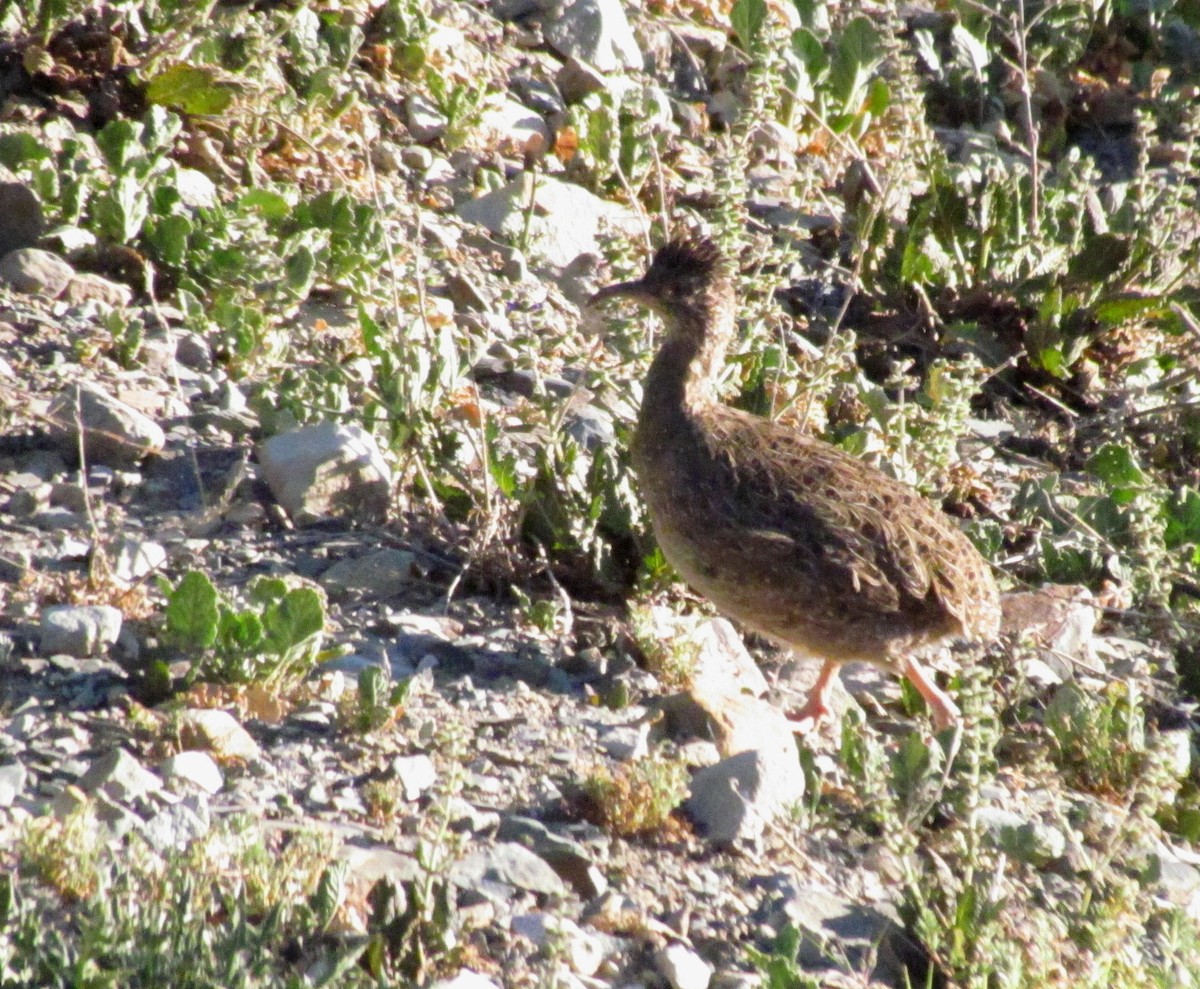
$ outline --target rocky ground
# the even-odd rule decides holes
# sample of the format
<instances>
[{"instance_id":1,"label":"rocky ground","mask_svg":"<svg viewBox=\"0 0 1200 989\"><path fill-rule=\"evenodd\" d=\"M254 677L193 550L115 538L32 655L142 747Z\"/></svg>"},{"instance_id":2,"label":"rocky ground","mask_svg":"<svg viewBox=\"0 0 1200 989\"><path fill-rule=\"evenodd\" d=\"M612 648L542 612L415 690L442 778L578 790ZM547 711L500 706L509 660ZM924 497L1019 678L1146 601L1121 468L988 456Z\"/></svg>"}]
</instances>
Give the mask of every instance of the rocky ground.
<instances>
[{"instance_id":1,"label":"rocky ground","mask_svg":"<svg viewBox=\"0 0 1200 989\"><path fill-rule=\"evenodd\" d=\"M832 724L795 742L780 712L795 704L816 670L738 634L677 587L629 610L605 580L589 583L518 545L517 525L487 530L487 515L413 496L420 467L351 415L310 414L301 426L249 399L286 386L286 368L232 360L226 336L206 336L174 298L155 299L48 230L36 188L17 170L0 190L0 617L0 849L28 848L37 822L87 819L100 856L165 859L219 834L252 831L282 858L315 833L317 861L341 863L341 901L324 935L343 947L379 930L378 883L387 879L412 902L445 894L448 916L419 929L427 955L412 977L457 986L517 985L832 986L944 985L988 970L1026 973L1002 985L1127 985L1147 971L1163 985L1192 985L1200 966L1200 855L1169 808L1193 778L1194 717L1175 680L1175 653L1128 618L1124 587L1009 589L1005 638L983 656L946 656L969 720L954 769L941 773L951 737L937 738L897 682L868 668L845 670ZM629 402L586 377L597 357L579 304L607 273L598 251L642 236L646 213L573 184L569 168L526 169L562 136L565 109L598 90L637 80L643 121L669 121L671 194L682 208L709 209L723 165L685 141L697 114L716 127L734 116L747 67L716 18L627 17L616 5L528 5L431 9L429 44L508 83L469 123L469 141L447 139L458 122L416 88L367 79L377 134L369 149L398 244L424 243L436 257L418 305L423 326L462 326L493 344L465 354L449 421L466 437L455 457L477 471L483 421L501 424L518 449L536 449L550 425L524 409L548 396L559 425L585 450L612 449ZM189 684L192 662L167 628L168 586L197 570L233 601L263 576L319 591L321 662L303 683ZM795 133L767 124L751 129L746 219L766 235L818 237L846 218L789 202L798 156ZM996 514L1012 503L1026 454L998 455L997 435L1031 430L1027 413L971 418L957 448L993 489ZM355 307L328 284L295 306L284 329L354 363ZM316 983L328 964L329 944L315 938L277 964ZM216 194L222 163L192 147L185 156L201 177L197 199ZM37 132L47 119L10 94L5 133ZM819 314L842 305L835 291L794 278L790 288ZM70 896L45 883L46 925L71 932ZM372 707L362 697L368 668L408 691ZM667 810L644 829L622 823L658 803ZM566 349L523 350L538 332ZM763 962L793 927L800 941ZM22 853L0 852L0 868L15 871ZM132 348L114 327L143 327Z\"/></svg>"}]
</instances>

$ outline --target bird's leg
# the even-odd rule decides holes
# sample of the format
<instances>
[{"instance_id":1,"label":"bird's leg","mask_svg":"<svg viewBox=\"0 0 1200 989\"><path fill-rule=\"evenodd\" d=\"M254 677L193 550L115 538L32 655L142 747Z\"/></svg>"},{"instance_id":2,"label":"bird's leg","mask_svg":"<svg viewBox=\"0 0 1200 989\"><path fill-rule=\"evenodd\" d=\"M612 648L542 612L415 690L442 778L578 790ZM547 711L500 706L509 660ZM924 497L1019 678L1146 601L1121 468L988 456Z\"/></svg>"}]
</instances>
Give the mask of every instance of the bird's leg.
<instances>
[{"instance_id":1,"label":"bird's leg","mask_svg":"<svg viewBox=\"0 0 1200 989\"><path fill-rule=\"evenodd\" d=\"M903 673L917 689L928 704L934 726L939 730L952 726L961 725L961 713L956 705L945 692L940 689L915 659L906 659L901 668Z\"/></svg>"},{"instance_id":2,"label":"bird's leg","mask_svg":"<svg viewBox=\"0 0 1200 989\"><path fill-rule=\"evenodd\" d=\"M826 701L829 685L840 664L827 660L822 667L815 682L809 692L806 702L800 709L789 713L789 720L795 734L803 734L814 729L831 713Z\"/></svg>"}]
</instances>

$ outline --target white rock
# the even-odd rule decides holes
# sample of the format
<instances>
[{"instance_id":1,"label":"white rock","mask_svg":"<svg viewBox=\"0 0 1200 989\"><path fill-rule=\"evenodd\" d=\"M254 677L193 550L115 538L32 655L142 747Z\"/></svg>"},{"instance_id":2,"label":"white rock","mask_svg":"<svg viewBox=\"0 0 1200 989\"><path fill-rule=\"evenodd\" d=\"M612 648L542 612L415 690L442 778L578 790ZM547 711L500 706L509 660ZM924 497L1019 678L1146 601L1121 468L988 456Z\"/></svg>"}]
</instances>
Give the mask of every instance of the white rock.
<instances>
[{"instance_id":1,"label":"white rock","mask_svg":"<svg viewBox=\"0 0 1200 989\"><path fill-rule=\"evenodd\" d=\"M616 0L563 0L547 11L543 24L543 35L548 45L564 57L575 57L590 63L602 72L642 68L643 57L621 4Z\"/></svg>"},{"instance_id":2,"label":"white rock","mask_svg":"<svg viewBox=\"0 0 1200 989\"><path fill-rule=\"evenodd\" d=\"M555 953L560 952L573 973L586 977L593 976L604 959L606 952L605 944L599 937L582 929L568 918L538 912L514 916L511 922L512 932L525 937L540 948L550 947Z\"/></svg>"},{"instance_id":3,"label":"white rock","mask_svg":"<svg viewBox=\"0 0 1200 989\"><path fill-rule=\"evenodd\" d=\"M123 613L113 606L63 606L47 607L41 616L40 631L40 652L46 656L63 654L75 657L96 656L119 639L123 622Z\"/></svg>"},{"instance_id":4,"label":"white rock","mask_svg":"<svg viewBox=\"0 0 1200 989\"><path fill-rule=\"evenodd\" d=\"M180 714L178 720L180 740L185 747L210 751L220 760L237 759L247 760L255 758L260 754L259 746L234 717L227 712L215 709L187 709Z\"/></svg>"},{"instance_id":5,"label":"white rock","mask_svg":"<svg viewBox=\"0 0 1200 989\"><path fill-rule=\"evenodd\" d=\"M693 777L686 809L699 825L706 839L715 845L726 845L736 841L755 842L760 838L768 823L784 814L804 795L804 776L794 751L788 757L777 750L747 750L728 757L715 765L699 770Z\"/></svg>"},{"instance_id":6,"label":"white rock","mask_svg":"<svg viewBox=\"0 0 1200 989\"><path fill-rule=\"evenodd\" d=\"M391 499L391 472L373 437L358 426L325 422L274 435L259 446L258 453L262 476L285 511L299 522L310 522L327 516L342 516L370 522L382 522L386 518Z\"/></svg>"},{"instance_id":7,"label":"white rock","mask_svg":"<svg viewBox=\"0 0 1200 989\"><path fill-rule=\"evenodd\" d=\"M498 989L495 983L481 974L469 969L462 969L453 977L436 981L430 989Z\"/></svg>"},{"instance_id":8,"label":"white rock","mask_svg":"<svg viewBox=\"0 0 1200 989\"><path fill-rule=\"evenodd\" d=\"M435 783L437 778L436 768L429 756L421 754L393 759L392 768L403 788L406 800L413 801L417 800L421 794Z\"/></svg>"},{"instance_id":9,"label":"white rock","mask_svg":"<svg viewBox=\"0 0 1200 989\"><path fill-rule=\"evenodd\" d=\"M639 228L637 217L632 211L601 199L579 186L541 175L533 191L534 211L529 223L530 245L549 261L557 266L566 266L581 254L598 252L602 249L597 237L603 224L611 231L637 235ZM462 219L479 224L494 233L514 237L521 235L525 227L533 179L529 173L523 172L507 185L461 205L457 210Z\"/></svg>"},{"instance_id":10,"label":"white rock","mask_svg":"<svg viewBox=\"0 0 1200 989\"><path fill-rule=\"evenodd\" d=\"M385 548L360 557L339 560L321 575L320 582L326 589L357 592L380 598L389 597L401 593L418 575L415 555L409 551L393 548Z\"/></svg>"},{"instance_id":11,"label":"white rock","mask_svg":"<svg viewBox=\"0 0 1200 989\"><path fill-rule=\"evenodd\" d=\"M144 457L161 451L165 443L165 434L156 422L141 412L109 395L101 387L89 382L82 382L67 388L54 399L47 413L52 432L67 458L74 459L78 453L78 435L77 420L83 424L85 453L89 466L97 462L114 467L131 466Z\"/></svg>"},{"instance_id":12,"label":"white rock","mask_svg":"<svg viewBox=\"0 0 1200 989\"><path fill-rule=\"evenodd\" d=\"M136 758L123 748L117 748L95 759L78 783L81 790L91 794L102 792L113 800L125 803L133 801L162 789L162 781L158 775L144 768Z\"/></svg>"},{"instance_id":13,"label":"white rock","mask_svg":"<svg viewBox=\"0 0 1200 989\"><path fill-rule=\"evenodd\" d=\"M0 282L6 283L16 290L24 293L56 298L63 292L74 275L74 271L70 264L56 255L38 248L26 247L11 251L0 258Z\"/></svg>"},{"instance_id":14,"label":"white rock","mask_svg":"<svg viewBox=\"0 0 1200 989\"><path fill-rule=\"evenodd\" d=\"M501 154L522 155L528 153L539 155L547 150L550 144L550 130L537 113L520 103L507 98L502 98L492 103L482 114L476 129L478 138L487 148L498 150Z\"/></svg>"},{"instance_id":15,"label":"white rock","mask_svg":"<svg viewBox=\"0 0 1200 989\"><path fill-rule=\"evenodd\" d=\"M216 794L223 786L223 774L213 758L207 752L197 751L184 751L170 757L160 765L160 772L165 780L170 781L178 779L188 781L209 794Z\"/></svg>"},{"instance_id":16,"label":"white rock","mask_svg":"<svg viewBox=\"0 0 1200 989\"><path fill-rule=\"evenodd\" d=\"M674 989L707 989L715 969L694 951L681 943L675 942L657 952L655 958L658 969Z\"/></svg>"}]
</instances>

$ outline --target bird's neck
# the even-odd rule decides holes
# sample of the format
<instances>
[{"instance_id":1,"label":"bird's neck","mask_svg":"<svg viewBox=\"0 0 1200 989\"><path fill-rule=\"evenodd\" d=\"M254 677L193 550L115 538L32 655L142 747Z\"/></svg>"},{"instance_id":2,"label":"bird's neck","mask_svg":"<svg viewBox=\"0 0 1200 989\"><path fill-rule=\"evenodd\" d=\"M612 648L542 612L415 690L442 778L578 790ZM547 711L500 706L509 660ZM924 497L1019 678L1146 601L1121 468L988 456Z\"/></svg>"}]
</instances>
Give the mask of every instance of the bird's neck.
<instances>
[{"instance_id":1,"label":"bird's neck","mask_svg":"<svg viewBox=\"0 0 1200 989\"><path fill-rule=\"evenodd\" d=\"M696 411L717 401L716 387L734 325L732 305L720 305L665 315L666 337L653 361L645 383L641 416L643 420Z\"/></svg>"}]
</instances>

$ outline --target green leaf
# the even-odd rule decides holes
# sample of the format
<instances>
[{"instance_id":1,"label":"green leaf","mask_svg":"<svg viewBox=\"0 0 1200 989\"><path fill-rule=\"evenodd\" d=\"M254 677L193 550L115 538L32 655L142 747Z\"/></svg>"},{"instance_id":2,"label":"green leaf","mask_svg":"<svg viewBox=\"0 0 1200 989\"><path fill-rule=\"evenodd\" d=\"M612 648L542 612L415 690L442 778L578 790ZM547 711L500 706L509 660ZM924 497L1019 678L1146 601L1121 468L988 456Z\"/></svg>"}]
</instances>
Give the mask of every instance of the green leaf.
<instances>
[{"instance_id":1,"label":"green leaf","mask_svg":"<svg viewBox=\"0 0 1200 989\"><path fill-rule=\"evenodd\" d=\"M253 602L263 605L275 604L282 600L287 594L289 589L286 581L277 577L260 577L252 582L250 589L250 598Z\"/></svg>"},{"instance_id":2,"label":"green leaf","mask_svg":"<svg viewBox=\"0 0 1200 989\"><path fill-rule=\"evenodd\" d=\"M169 634L183 645L198 650L210 648L216 640L218 625L217 591L209 578L201 572L192 571L184 576L171 594L166 611L166 623Z\"/></svg>"},{"instance_id":3,"label":"green leaf","mask_svg":"<svg viewBox=\"0 0 1200 989\"><path fill-rule=\"evenodd\" d=\"M929 774L932 766L932 757L930 748L923 740L917 732L911 732L891 755L891 767L893 775L893 784L900 799L906 803L915 797L921 785Z\"/></svg>"},{"instance_id":4,"label":"green leaf","mask_svg":"<svg viewBox=\"0 0 1200 989\"><path fill-rule=\"evenodd\" d=\"M1087 462L1086 469L1100 479L1112 489L1140 488L1145 485L1146 479L1128 447L1114 443L1104 444Z\"/></svg>"},{"instance_id":5,"label":"green leaf","mask_svg":"<svg viewBox=\"0 0 1200 989\"><path fill-rule=\"evenodd\" d=\"M1112 297L1096 303L1091 311L1096 319L1111 326L1117 326L1138 317L1153 319L1171 318L1173 316L1168 307L1169 300L1162 295L1144 296L1123 295Z\"/></svg>"},{"instance_id":6,"label":"green leaf","mask_svg":"<svg viewBox=\"0 0 1200 989\"><path fill-rule=\"evenodd\" d=\"M325 624L324 609L320 595L311 588L301 588L288 592L279 604L266 610L264 614L267 647L271 652L282 653L322 632Z\"/></svg>"},{"instance_id":7,"label":"green leaf","mask_svg":"<svg viewBox=\"0 0 1200 989\"><path fill-rule=\"evenodd\" d=\"M191 220L183 215L175 214L162 217L153 226L149 238L164 263L178 267L183 265L187 254L188 239L194 229Z\"/></svg>"},{"instance_id":8,"label":"green leaf","mask_svg":"<svg viewBox=\"0 0 1200 989\"><path fill-rule=\"evenodd\" d=\"M169 68L150 79L146 84L145 99L150 103L174 108L193 115L217 115L229 107L233 97L232 89L218 80L218 70L209 66L196 66L184 63Z\"/></svg>"},{"instance_id":9,"label":"green leaf","mask_svg":"<svg viewBox=\"0 0 1200 989\"><path fill-rule=\"evenodd\" d=\"M124 173L133 159L145 154L139 140L143 129L141 125L123 117L118 117L103 127L96 135L96 142L104 156L109 167L118 174Z\"/></svg>"},{"instance_id":10,"label":"green leaf","mask_svg":"<svg viewBox=\"0 0 1200 989\"><path fill-rule=\"evenodd\" d=\"M1067 277L1073 281L1093 284L1102 282L1119 270L1129 256L1131 247L1128 239L1112 234L1100 234L1089 238L1079 253L1072 257L1068 266Z\"/></svg>"},{"instance_id":11,"label":"green leaf","mask_svg":"<svg viewBox=\"0 0 1200 989\"><path fill-rule=\"evenodd\" d=\"M951 43L956 52L960 54L977 79L982 79L984 72L990 61L990 53L983 42L960 24L956 24L951 31Z\"/></svg>"},{"instance_id":12,"label":"green leaf","mask_svg":"<svg viewBox=\"0 0 1200 989\"><path fill-rule=\"evenodd\" d=\"M303 297L307 295L312 286L315 275L316 259L312 251L307 246L301 246L288 257L285 263L285 277L288 287L299 296Z\"/></svg>"},{"instance_id":13,"label":"green leaf","mask_svg":"<svg viewBox=\"0 0 1200 989\"><path fill-rule=\"evenodd\" d=\"M1172 549L1186 544L1200 544L1200 493L1190 488L1182 488L1165 508L1164 541L1167 547Z\"/></svg>"},{"instance_id":14,"label":"green leaf","mask_svg":"<svg viewBox=\"0 0 1200 989\"><path fill-rule=\"evenodd\" d=\"M222 609L219 625L219 638L222 650L231 653L249 654L258 651L264 640L264 626L258 615L251 611L235 612L231 609Z\"/></svg>"},{"instance_id":15,"label":"green leaf","mask_svg":"<svg viewBox=\"0 0 1200 989\"><path fill-rule=\"evenodd\" d=\"M24 132L0 134L0 163L15 171L24 161L48 160L53 156L50 148L38 141L34 135Z\"/></svg>"},{"instance_id":16,"label":"green leaf","mask_svg":"<svg viewBox=\"0 0 1200 989\"><path fill-rule=\"evenodd\" d=\"M828 34L830 27L830 22L825 0L793 0L802 28L823 34Z\"/></svg>"},{"instance_id":17,"label":"green leaf","mask_svg":"<svg viewBox=\"0 0 1200 989\"><path fill-rule=\"evenodd\" d=\"M829 74L831 95L838 110L853 115L859 112L863 87L883 58L878 29L868 18L860 16L851 20L845 27L836 45Z\"/></svg>"},{"instance_id":18,"label":"green leaf","mask_svg":"<svg viewBox=\"0 0 1200 989\"><path fill-rule=\"evenodd\" d=\"M256 211L270 221L278 222L287 219L291 212L291 207L286 198L278 193L264 189L252 189L241 196L238 201L240 207L248 211Z\"/></svg>"},{"instance_id":19,"label":"green leaf","mask_svg":"<svg viewBox=\"0 0 1200 989\"><path fill-rule=\"evenodd\" d=\"M1045 372L1064 380L1069 374L1069 364L1060 347L1048 347L1041 350L1037 356L1038 363Z\"/></svg>"},{"instance_id":20,"label":"green leaf","mask_svg":"<svg viewBox=\"0 0 1200 989\"><path fill-rule=\"evenodd\" d=\"M736 0L730 13L731 25L743 49L749 51L757 40L767 16L767 6L765 0Z\"/></svg>"},{"instance_id":21,"label":"green leaf","mask_svg":"<svg viewBox=\"0 0 1200 989\"><path fill-rule=\"evenodd\" d=\"M871 82L868 92L864 111L877 118L882 116L890 105L891 97L890 89L885 79L878 77Z\"/></svg>"},{"instance_id":22,"label":"green leaf","mask_svg":"<svg viewBox=\"0 0 1200 989\"><path fill-rule=\"evenodd\" d=\"M792 53L807 70L809 75L813 80L818 79L828 70L829 60L823 44L818 37L806 28L800 28L793 32L791 39Z\"/></svg>"}]
</instances>

